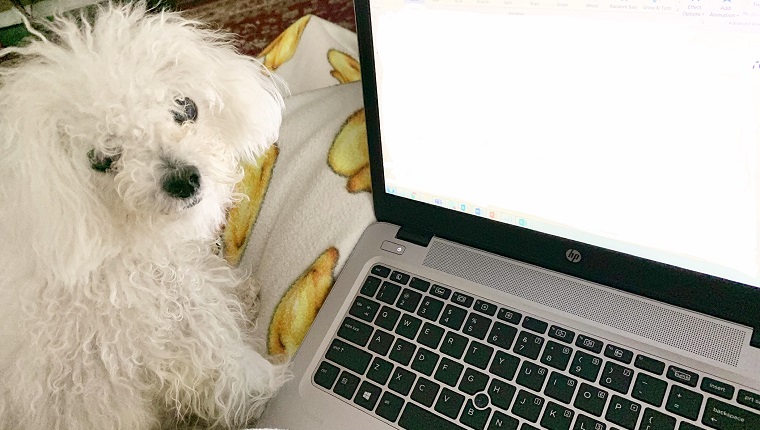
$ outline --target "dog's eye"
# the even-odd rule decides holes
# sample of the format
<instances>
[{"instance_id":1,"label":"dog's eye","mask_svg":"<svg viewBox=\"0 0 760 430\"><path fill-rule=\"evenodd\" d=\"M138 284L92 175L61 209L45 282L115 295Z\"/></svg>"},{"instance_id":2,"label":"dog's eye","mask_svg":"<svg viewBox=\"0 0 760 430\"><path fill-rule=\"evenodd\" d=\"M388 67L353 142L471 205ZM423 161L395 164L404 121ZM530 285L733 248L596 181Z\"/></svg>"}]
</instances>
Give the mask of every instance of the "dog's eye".
<instances>
[{"instance_id":1,"label":"dog's eye","mask_svg":"<svg viewBox=\"0 0 760 430\"><path fill-rule=\"evenodd\" d=\"M196 104L189 98L182 98L174 100L179 110L171 110L175 121L179 124L183 124L189 121L196 121L198 112Z\"/></svg>"},{"instance_id":2,"label":"dog's eye","mask_svg":"<svg viewBox=\"0 0 760 430\"><path fill-rule=\"evenodd\" d=\"M107 156L99 152L97 152L93 149L88 152L88 157L90 161L92 169L101 172L106 172L111 170L113 163L117 161L119 157L118 155L114 156Z\"/></svg>"}]
</instances>

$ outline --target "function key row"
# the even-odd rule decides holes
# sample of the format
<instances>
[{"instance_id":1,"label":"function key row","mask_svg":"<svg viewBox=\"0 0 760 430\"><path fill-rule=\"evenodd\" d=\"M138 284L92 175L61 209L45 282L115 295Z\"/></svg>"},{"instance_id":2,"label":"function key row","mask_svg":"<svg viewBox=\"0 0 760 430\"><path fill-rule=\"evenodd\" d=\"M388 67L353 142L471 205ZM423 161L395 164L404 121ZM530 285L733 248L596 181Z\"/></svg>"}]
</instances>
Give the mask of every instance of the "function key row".
<instances>
[{"instance_id":1,"label":"function key row","mask_svg":"<svg viewBox=\"0 0 760 430\"><path fill-rule=\"evenodd\" d=\"M522 321L524 327L542 334L546 332L548 324L540 320L528 316L524 321L521 313L505 308L500 308L494 304L460 292L453 292L450 288L427 281L380 265L375 265L371 270L372 276L368 276L362 289L362 294L373 297L379 286L384 282L375 276L386 278L398 284L407 285L422 292L429 292L432 296L453 302L459 306L466 308L472 307L475 311L491 316L495 315L502 320L517 325ZM565 335L575 336L572 331L566 330Z\"/></svg>"}]
</instances>

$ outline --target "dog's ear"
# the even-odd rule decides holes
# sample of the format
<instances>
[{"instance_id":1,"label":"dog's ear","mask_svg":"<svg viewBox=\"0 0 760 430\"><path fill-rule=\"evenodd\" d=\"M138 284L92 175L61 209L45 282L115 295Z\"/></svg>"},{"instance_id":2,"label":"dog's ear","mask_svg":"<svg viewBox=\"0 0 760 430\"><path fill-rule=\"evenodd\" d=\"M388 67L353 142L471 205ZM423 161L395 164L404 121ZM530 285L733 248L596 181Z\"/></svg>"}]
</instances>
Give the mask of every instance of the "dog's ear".
<instances>
[{"instance_id":1,"label":"dog's ear","mask_svg":"<svg viewBox=\"0 0 760 430\"><path fill-rule=\"evenodd\" d=\"M88 186L80 168L72 160L75 156L70 146L62 144L62 131L44 114L48 109L33 110L42 104L35 101L28 104L14 99L13 108L0 112L0 208L0 242L5 250L19 255L15 261L23 261L35 266L33 270L50 274L56 279L69 285L80 282L94 270L108 254L101 239L111 234L107 227L108 214L102 206L93 205L92 187ZM0 99L4 96L10 98L11 94L0 91ZM0 102L0 109L10 106Z\"/></svg>"},{"instance_id":2,"label":"dog's ear","mask_svg":"<svg viewBox=\"0 0 760 430\"><path fill-rule=\"evenodd\" d=\"M216 88L221 100L217 101L221 132L239 155L242 160L252 162L277 140L282 119L283 99L280 90L284 85L262 65L254 59L235 54L235 61L227 63L224 75L226 82Z\"/></svg>"}]
</instances>

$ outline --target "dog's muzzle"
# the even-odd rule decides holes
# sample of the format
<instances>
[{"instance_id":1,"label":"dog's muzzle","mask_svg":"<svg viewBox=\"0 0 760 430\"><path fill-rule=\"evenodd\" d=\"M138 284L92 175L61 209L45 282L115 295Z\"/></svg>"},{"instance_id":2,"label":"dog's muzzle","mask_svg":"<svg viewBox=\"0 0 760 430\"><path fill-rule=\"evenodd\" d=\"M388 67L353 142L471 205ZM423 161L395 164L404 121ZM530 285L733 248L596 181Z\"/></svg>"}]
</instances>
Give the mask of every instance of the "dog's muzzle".
<instances>
[{"instance_id":1,"label":"dog's muzzle","mask_svg":"<svg viewBox=\"0 0 760 430\"><path fill-rule=\"evenodd\" d=\"M195 166L187 165L172 165L162 178L162 189L170 196L177 199L188 199L195 196L200 188L201 182L201 178L199 170Z\"/></svg>"}]
</instances>

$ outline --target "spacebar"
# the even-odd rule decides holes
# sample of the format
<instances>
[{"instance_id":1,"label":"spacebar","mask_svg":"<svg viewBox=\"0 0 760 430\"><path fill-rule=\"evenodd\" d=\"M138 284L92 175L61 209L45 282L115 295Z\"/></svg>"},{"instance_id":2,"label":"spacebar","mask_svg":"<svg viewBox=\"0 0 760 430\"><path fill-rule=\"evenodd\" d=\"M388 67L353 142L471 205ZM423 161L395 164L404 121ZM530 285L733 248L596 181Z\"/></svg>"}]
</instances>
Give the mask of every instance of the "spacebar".
<instances>
[{"instance_id":1,"label":"spacebar","mask_svg":"<svg viewBox=\"0 0 760 430\"><path fill-rule=\"evenodd\" d=\"M442 430L467 430L462 427L429 412L412 403L407 403L398 423L402 428L409 430L427 430L431 429Z\"/></svg>"}]
</instances>

